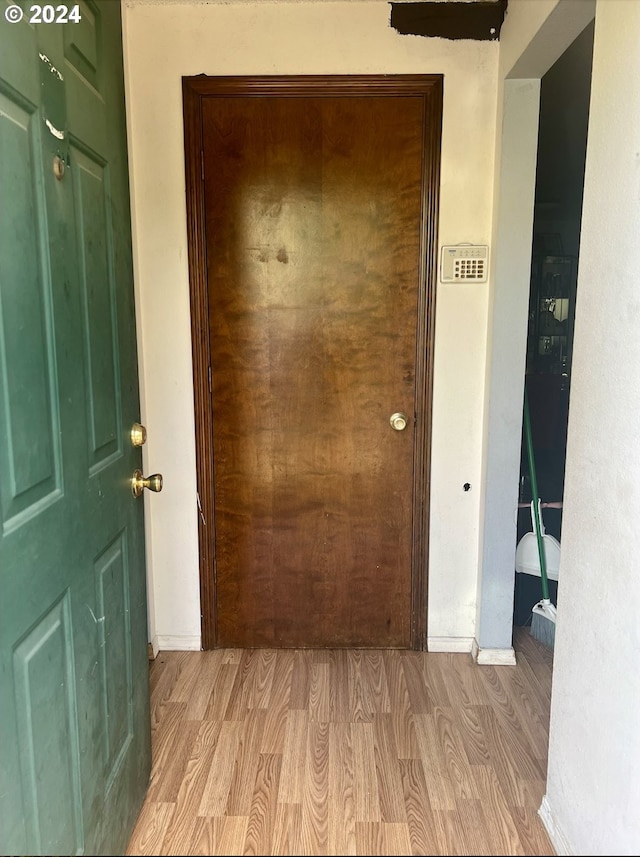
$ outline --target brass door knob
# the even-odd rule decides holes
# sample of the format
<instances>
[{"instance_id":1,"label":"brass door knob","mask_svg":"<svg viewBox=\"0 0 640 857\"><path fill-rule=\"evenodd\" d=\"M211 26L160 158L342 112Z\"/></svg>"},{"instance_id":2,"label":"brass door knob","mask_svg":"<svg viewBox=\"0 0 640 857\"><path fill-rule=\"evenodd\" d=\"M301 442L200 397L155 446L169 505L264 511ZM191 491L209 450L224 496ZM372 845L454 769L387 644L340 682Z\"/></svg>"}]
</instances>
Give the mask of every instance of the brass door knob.
<instances>
[{"instance_id":1,"label":"brass door knob","mask_svg":"<svg viewBox=\"0 0 640 857\"><path fill-rule=\"evenodd\" d=\"M400 412L396 412L390 416L390 424L393 429L397 431L401 431L405 429L408 423L408 419L406 415Z\"/></svg>"},{"instance_id":2,"label":"brass door knob","mask_svg":"<svg viewBox=\"0 0 640 857\"><path fill-rule=\"evenodd\" d=\"M133 496L137 498L143 493L144 488L154 492L161 492L163 485L163 478L161 474L154 474L145 478L139 469L135 470L131 481L131 485Z\"/></svg>"}]
</instances>

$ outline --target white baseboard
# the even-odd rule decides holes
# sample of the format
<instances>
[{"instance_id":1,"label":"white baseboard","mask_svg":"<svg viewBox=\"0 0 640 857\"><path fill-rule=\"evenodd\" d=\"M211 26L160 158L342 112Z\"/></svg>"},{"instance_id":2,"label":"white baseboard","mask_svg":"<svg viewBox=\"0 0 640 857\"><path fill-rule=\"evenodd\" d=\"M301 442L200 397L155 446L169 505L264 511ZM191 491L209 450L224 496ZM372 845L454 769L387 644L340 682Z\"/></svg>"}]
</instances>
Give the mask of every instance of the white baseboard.
<instances>
[{"instance_id":1,"label":"white baseboard","mask_svg":"<svg viewBox=\"0 0 640 857\"><path fill-rule=\"evenodd\" d=\"M197 651L201 651L201 636L195 636L156 635L151 642L155 657L161 651L189 651L193 650Z\"/></svg>"},{"instance_id":2,"label":"white baseboard","mask_svg":"<svg viewBox=\"0 0 640 857\"><path fill-rule=\"evenodd\" d=\"M472 650L473 638L461 637L427 637L427 652L437 652L470 653Z\"/></svg>"},{"instance_id":3,"label":"white baseboard","mask_svg":"<svg viewBox=\"0 0 640 857\"><path fill-rule=\"evenodd\" d=\"M550 808L546 793L542 800L538 814L541 819L558 857L569 857L573 853L570 848L566 838L558 826L554 816Z\"/></svg>"},{"instance_id":4,"label":"white baseboard","mask_svg":"<svg viewBox=\"0 0 640 857\"><path fill-rule=\"evenodd\" d=\"M515 651L512 647L508 648L481 648L475 639L473 639L472 654L474 661L481 665L516 665L516 658Z\"/></svg>"},{"instance_id":5,"label":"white baseboard","mask_svg":"<svg viewBox=\"0 0 640 857\"><path fill-rule=\"evenodd\" d=\"M460 637L427 637L427 651L445 653L471 653L478 664L511 665L516 665L515 651L512 649L481 649L474 638ZM201 636L156 635L151 642L154 658L161 651L201 651Z\"/></svg>"}]
</instances>

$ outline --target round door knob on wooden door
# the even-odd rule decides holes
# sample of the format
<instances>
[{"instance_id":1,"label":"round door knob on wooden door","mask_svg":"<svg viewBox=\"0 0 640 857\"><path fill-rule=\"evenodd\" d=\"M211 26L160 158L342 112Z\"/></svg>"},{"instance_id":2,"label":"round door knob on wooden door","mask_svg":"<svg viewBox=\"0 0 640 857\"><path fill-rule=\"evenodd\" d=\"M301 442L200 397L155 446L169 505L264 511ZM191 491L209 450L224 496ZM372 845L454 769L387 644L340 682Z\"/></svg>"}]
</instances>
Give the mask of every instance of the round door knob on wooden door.
<instances>
[{"instance_id":1,"label":"round door knob on wooden door","mask_svg":"<svg viewBox=\"0 0 640 857\"><path fill-rule=\"evenodd\" d=\"M406 415L400 412L396 412L390 416L390 424L393 429L397 431L401 431L405 429L408 423L408 419Z\"/></svg>"},{"instance_id":2,"label":"round door knob on wooden door","mask_svg":"<svg viewBox=\"0 0 640 857\"><path fill-rule=\"evenodd\" d=\"M163 485L163 478L161 474L154 474L145 478L140 470L135 470L131 481L131 485L133 496L137 498L142 495L144 488L154 492L161 492Z\"/></svg>"}]
</instances>

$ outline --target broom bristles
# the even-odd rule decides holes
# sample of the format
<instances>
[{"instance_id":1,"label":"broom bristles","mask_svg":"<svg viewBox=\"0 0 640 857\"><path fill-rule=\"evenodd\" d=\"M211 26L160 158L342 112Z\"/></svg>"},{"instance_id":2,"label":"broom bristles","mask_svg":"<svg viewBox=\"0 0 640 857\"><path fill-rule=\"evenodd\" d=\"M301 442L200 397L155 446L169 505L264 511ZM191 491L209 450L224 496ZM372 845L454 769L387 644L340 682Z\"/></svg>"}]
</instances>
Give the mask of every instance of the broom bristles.
<instances>
[{"instance_id":1,"label":"broom bristles","mask_svg":"<svg viewBox=\"0 0 640 857\"><path fill-rule=\"evenodd\" d=\"M531 635L549 648L553 649L555 643L556 609L549 599L543 599L532 607Z\"/></svg>"},{"instance_id":2,"label":"broom bristles","mask_svg":"<svg viewBox=\"0 0 640 857\"><path fill-rule=\"evenodd\" d=\"M553 649L555 641L555 622L543 615L535 612L532 616L531 629L530 633L535 638L549 648Z\"/></svg>"}]
</instances>

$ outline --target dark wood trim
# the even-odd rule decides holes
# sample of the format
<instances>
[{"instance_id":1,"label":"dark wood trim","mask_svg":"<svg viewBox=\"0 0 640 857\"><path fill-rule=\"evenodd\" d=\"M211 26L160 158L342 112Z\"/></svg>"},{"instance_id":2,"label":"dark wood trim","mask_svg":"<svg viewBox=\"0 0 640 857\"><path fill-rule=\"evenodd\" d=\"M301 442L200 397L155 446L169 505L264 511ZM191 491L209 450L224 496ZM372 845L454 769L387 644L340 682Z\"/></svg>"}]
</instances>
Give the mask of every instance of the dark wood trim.
<instances>
[{"instance_id":1,"label":"dark wood trim","mask_svg":"<svg viewBox=\"0 0 640 857\"><path fill-rule=\"evenodd\" d=\"M215 648L216 638L214 505L213 484L213 445L212 414L209 385L210 348L204 203L204 187L201 162L202 142L201 97L190 85L188 79L183 79L183 94L188 256L190 287L192 351L195 410L195 426L199 553L202 649Z\"/></svg>"},{"instance_id":2,"label":"dark wood trim","mask_svg":"<svg viewBox=\"0 0 640 857\"><path fill-rule=\"evenodd\" d=\"M200 75L183 78L183 87L200 97L214 96L247 97L306 97L333 97L342 95L361 96L418 96L429 97L430 92L442 79L442 75L397 74L393 75L357 75L247 76L216 76Z\"/></svg>"},{"instance_id":3,"label":"dark wood trim","mask_svg":"<svg viewBox=\"0 0 640 857\"><path fill-rule=\"evenodd\" d=\"M432 88L424 104L423 195L421 235L421 267L419 278L418 320L416 350L416 399L417 407L414 444L413 534L412 585L412 648L427 651L428 567L432 429L433 375L437 273L437 231L439 208L439 187L443 97L442 77Z\"/></svg>"},{"instance_id":4,"label":"dark wood trim","mask_svg":"<svg viewBox=\"0 0 640 857\"><path fill-rule=\"evenodd\" d=\"M213 422L209 384L210 356L204 204L204 185L202 177L202 99L214 96L246 97L259 96L295 97L376 96L417 96L424 100L425 148L423 159L423 220L421 224L421 259L419 275L416 371L416 400L414 458L411 608L411 649L425 650L427 637L427 597L431 424L436 283L437 277L437 239L443 75L408 75L401 75L211 76L201 75L183 78L183 96L186 192L196 446L196 469L199 500L199 542L202 648L216 648L214 501L213 488Z\"/></svg>"}]
</instances>

